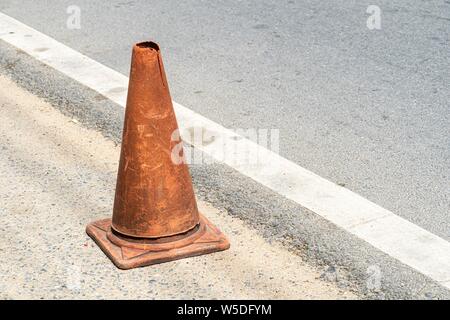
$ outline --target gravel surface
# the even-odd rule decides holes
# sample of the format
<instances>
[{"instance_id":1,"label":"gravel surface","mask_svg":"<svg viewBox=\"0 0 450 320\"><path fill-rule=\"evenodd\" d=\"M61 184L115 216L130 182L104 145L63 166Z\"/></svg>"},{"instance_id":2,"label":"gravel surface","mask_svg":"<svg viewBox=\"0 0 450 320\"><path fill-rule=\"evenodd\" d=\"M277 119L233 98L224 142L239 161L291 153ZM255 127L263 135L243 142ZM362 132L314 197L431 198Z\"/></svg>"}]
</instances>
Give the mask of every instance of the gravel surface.
<instances>
[{"instance_id":1,"label":"gravel surface","mask_svg":"<svg viewBox=\"0 0 450 320\"><path fill-rule=\"evenodd\" d=\"M199 202L200 210L229 236L232 247L227 251L126 271L117 269L85 233L85 227L88 222L111 215L119 147L96 131L83 128L75 118L66 117L41 99L25 91L5 77L0 76L0 209L0 261L0 299L114 298L131 299L193 299L211 298L234 299L354 299L358 297L348 287L341 288L319 269L311 267L299 257L276 243L269 243L240 220L214 208L204 201Z\"/></svg>"}]
</instances>

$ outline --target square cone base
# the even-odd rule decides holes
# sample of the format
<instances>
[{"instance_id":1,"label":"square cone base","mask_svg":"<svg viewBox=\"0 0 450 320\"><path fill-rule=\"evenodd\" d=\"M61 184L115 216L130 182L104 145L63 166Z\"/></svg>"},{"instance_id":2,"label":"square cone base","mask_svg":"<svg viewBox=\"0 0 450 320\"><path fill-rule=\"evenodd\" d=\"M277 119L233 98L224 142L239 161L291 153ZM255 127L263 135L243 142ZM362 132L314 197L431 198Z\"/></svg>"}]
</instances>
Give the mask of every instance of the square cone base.
<instances>
[{"instance_id":1,"label":"square cone base","mask_svg":"<svg viewBox=\"0 0 450 320\"><path fill-rule=\"evenodd\" d=\"M112 261L119 269L128 269L146 266L171 261L188 257L211 253L228 249L230 245L224 234L208 220L204 216L200 214L200 223L196 231L192 233L187 237L166 242L158 242L154 244L139 243L118 238L111 229L111 219L105 219L96 221L89 224L86 229L87 234L93 239L102 250Z\"/></svg>"}]
</instances>

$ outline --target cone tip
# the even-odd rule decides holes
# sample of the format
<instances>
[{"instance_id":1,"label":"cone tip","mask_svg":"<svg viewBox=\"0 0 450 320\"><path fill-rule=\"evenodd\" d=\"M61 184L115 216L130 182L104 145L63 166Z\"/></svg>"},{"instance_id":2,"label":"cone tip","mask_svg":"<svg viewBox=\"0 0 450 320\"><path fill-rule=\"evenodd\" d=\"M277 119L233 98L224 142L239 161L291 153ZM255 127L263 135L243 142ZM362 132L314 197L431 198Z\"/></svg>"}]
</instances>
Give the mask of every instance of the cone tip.
<instances>
[{"instance_id":1,"label":"cone tip","mask_svg":"<svg viewBox=\"0 0 450 320\"><path fill-rule=\"evenodd\" d=\"M135 50L145 50L149 49L158 52L160 51L160 49L158 44L152 41L143 41L145 42L140 42L135 44L134 47Z\"/></svg>"}]
</instances>

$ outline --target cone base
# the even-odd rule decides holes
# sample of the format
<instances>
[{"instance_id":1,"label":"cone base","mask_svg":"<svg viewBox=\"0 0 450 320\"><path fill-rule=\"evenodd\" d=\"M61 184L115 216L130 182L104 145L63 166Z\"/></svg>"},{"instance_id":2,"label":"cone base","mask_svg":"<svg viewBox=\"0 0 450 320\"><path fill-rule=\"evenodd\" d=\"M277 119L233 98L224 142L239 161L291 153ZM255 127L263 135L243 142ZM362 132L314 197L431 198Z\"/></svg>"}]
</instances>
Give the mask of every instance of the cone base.
<instances>
[{"instance_id":1,"label":"cone base","mask_svg":"<svg viewBox=\"0 0 450 320\"><path fill-rule=\"evenodd\" d=\"M151 265L199 255L211 253L228 249L230 245L225 235L200 213L200 224L196 232L184 238L162 243L148 244L148 243L140 245L133 241L127 241L123 239L117 240L115 236L111 236L111 219L105 219L96 221L89 224L86 229L87 234L93 239L102 250L112 261L119 269L129 269Z\"/></svg>"}]
</instances>

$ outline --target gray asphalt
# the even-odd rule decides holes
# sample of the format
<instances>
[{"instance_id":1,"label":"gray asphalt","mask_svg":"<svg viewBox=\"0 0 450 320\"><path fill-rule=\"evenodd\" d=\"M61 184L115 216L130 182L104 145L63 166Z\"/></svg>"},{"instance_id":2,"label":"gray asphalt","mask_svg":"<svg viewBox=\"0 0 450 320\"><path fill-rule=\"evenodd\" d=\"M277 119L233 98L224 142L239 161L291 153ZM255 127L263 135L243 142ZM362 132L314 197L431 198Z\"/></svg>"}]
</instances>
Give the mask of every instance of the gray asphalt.
<instances>
[{"instance_id":1,"label":"gray asphalt","mask_svg":"<svg viewBox=\"0 0 450 320\"><path fill-rule=\"evenodd\" d=\"M132 43L152 38L161 44L174 100L230 128L281 128L280 152L283 156L330 180L339 183L371 200L450 241L450 147L450 89L450 47L449 43L450 1L376 1L382 12L382 30L369 30L366 25L368 1L256 1L252 2L212 1L59 1L1 0L0 10L100 62L125 74L129 72L130 47ZM71 30L66 27L68 5L78 5L81 10L81 30Z\"/></svg>"},{"instance_id":2,"label":"gray asphalt","mask_svg":"<svg viewBox=\"0 0 450 320\"><path fill-rule=\"evenodd\" d=\"M162 47L173 99L230 128L281 128L281 155L328 179L337 182L442 237L450 240L449 198L449 95L448 85L450 74L448 31L450 7L449 2L377 2L382 10L382 30L367 30L365 10L370 2L336 1L331 4L302 1L245 3L241 2L190 2L110 1L104 4L76 1L82 12L81 30L66 29L66 9L73 1L1 1L0 10L124 74L128 73L130 44L147 38L155 39ZM287 238L294 247L307 248L304 254L331 265L342 265L362 280L366 265L381 264L386 280L386 297L416 296L433 297L435 289L422 278L414 284L418 275L361 243L357 248L353 245L357 240L334 229L306 210L273 195L241 177L228 178L237 174L226 168L194 169L193 174L202 197L227 209L260 230L269 238ZM107 121L96 120L94 110L86 121L94 126L100 122L114 138L117 127L109 129ZM28 69L16 75L23 85L33 86L30 76ZM51 81L53 87L41 89L43 96L55 96L61 86ZM220 178L215 181L210 177L218 173Z\"/></svg>"}]
</instances>

